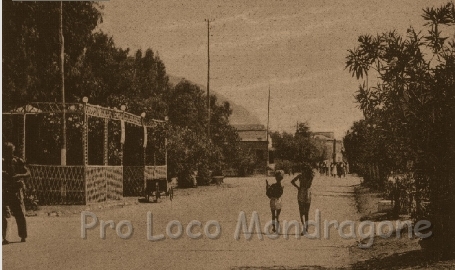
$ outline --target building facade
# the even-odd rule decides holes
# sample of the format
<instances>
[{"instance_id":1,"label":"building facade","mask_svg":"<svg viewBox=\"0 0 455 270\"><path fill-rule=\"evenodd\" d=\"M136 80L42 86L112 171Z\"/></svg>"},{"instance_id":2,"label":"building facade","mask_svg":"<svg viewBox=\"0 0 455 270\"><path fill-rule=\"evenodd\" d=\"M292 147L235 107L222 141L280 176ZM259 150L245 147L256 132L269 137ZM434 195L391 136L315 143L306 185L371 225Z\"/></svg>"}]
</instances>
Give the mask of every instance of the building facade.
<instances>
[{"instance_id":1,"label":"building facade","mask_svg":"<svg viewBox=\"0 0 455 270\"><path fill-rule=\"evenodd\" d=\"M273 160L273 153L272 144L270 136L267 141L267 130L263 125L234 125L235 129L236 128L240 138L240 146L244 151L253 155L256 162L254 170L254 174L265 174L269 165L270 156Z\"/></svg>"},{"instance_id":2,"label":"building facade","mask_svg":"<svg viewBox=\"0 0 455 270\"><path fill-rule=\"evenodd\" d=\"M343 145L343 141L335 139L334 134L334 132L313 132L312 135L313 138L325 141L326 151L326 160L332 161L339 162L343 161L343 156L342 152L344 151Z\"/></svg>"}]
</instances>

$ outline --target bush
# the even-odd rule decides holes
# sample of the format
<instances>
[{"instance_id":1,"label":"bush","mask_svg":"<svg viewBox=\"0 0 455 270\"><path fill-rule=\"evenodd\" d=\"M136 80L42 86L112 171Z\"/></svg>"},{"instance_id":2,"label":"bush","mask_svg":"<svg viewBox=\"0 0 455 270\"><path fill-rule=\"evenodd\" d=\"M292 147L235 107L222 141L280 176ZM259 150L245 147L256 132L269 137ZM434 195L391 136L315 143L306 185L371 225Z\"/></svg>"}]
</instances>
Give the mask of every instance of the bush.
<instances>
[{"instance_id":1,"label":"bush","mask_svg":"<svg viewBox=\"0 0 455 270\"><path fill-rule=\"evenodd\" d=\"M208 166L208 162L204 162L198 166L198 173L197 177L198 185L209 185L211 181L211 174Z\"/></svg>"},{"instance_id":2,"label":"bush","mask_svg":"<svg viewBox=\"0 0 455 270\"><path fill-rule=\"evenodd\" d=\"M192 187L193 185L194 169L193 171L192 167L187 164L183 165L183 163L180 167L180 169L177 173L177 182L179 187L184 188Z\"/></svg>"},{"instance_id":3,"label":"bush","mask_svg":"<svg viewBox=\"0 0 455 270\"><path fill-rule=\"evenodd\" d=\"M286 173L284 174L288 174L292 171L290 170L295 171L294 166L295 168L294 163L288 160L281 160L277 161L275 166L275 170L282 170Z\"/></svg>"},{"instance_id":4,"label":"bush","mask_svg":"<svg viewBox=\"0 0 455 270\"><path fill-rule=\"evenodd\" d=\"M245 176L253 174L255 166L256 163L254 158L250 156L246 156L241 160L238 168L239 176Z\"/></svg>"}]
</instances>

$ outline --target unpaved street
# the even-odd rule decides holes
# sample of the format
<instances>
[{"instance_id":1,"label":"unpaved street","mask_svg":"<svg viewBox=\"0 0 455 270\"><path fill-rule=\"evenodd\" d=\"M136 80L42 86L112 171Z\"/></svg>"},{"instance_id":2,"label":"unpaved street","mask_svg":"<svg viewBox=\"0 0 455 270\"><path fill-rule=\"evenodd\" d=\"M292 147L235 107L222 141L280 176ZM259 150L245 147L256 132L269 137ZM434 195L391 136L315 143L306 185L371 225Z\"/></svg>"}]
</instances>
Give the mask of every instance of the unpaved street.
<instances>
[{"instance_id":1,"label":"unpaved street","mask_svg":"<svg viewBox=\"0 0 455 270\"><path fill-rule=\"evenodd\" d=\"M313 196L309 219L314 219L316 208L321 211L321 239L295 238L294 229L290 229L287 240L283 234L277 239L270 239L265 235L254 233L249 241L242 233L237 241L234 235L240 211L244 211L249 225L252 211L258 211L262 229L271 216L268 199L265 195L265 177L247 178L227 178L224 185L177 191L173 201L165 199L160 203L143 203L126 207L100 211L92 210L101 221L113 220L116 224L122 220L130 221L134 229L133 235L128 239L120 239L114 230L107 226L105 239L100 239L100 223L93 229L88 230L86 239L81 239L81 216L77 214L58 217L41 216L28 218L29 237L26 243L12 243L3 247L3 269L81 269L86 268L103 269L227 269L247 267L265 268L278 266L289 267L319 266L326 267L347 266L352 263L348 248L357 240L353 239L342 239L335 228L330 229L330 239L324 239L323 220L350 220L357 221L358 217L353 196L353 186L359 184L359 179L351 176L342 179L316 175L313 185ZM293 176L286 175L284 181L283 209L279 220L298 220L297 190L289 183ZM183 235L177 239L166 238L160 241L147 241L147 211L153 214L153 235L166 234L166 225L173 220L179 220L183 226ZM201 239L191 239L185 232L187 224L192 220L199 220L203 227L209 219L217 221L221 226L221 235L216 239L209 239L202 228L195 226L192 232L202 232ZM15 224L9 234L10 241L18 241ZM268 177L269 184L275 181L272 177Z\"/></svg>"}]
</instances>

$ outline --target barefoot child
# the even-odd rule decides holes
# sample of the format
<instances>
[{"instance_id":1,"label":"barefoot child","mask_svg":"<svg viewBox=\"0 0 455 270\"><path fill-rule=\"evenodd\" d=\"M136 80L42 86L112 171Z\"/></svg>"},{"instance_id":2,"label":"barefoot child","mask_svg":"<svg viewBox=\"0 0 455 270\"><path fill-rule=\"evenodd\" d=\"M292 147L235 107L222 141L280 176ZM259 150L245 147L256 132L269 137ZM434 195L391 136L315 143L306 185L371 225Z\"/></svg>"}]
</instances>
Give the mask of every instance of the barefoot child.
<instances>
[{"instance_id":1,"label":"barefoot child","mask_svg":"<svg viewBox=\"0 0 455 270\"><path fill-rule=\"evenodd\" d=\"M266 182L266 194L270 199L270 206L272 214L272 231L274 234L277 230L276 225L280 226L279 225L279 217L281 210L281 197L283 193L283 187L281 184L281 180L282 180L284 176L284 172L285 171L279 170L274 173L276 174L275 175L276 183L269 185L267 179Z\"/></svg>"},{"instance_id":2,"label":"barefoot child","mask_svg":"<svg viewBox=\"0 0 455 270\"><path fill-rule=\"evenodd\" d=\"M291 184L298 189L298 201L299 207L300 219L302 223L303 229L302 235L304 235L304 232L307 232L307 225L306 223L308 219L308 215L311 201L311 189L312 181L314 176L314 172L312 168L309 164L304 163L301 167L300 174L296 176L292 181L291 179ZM298 179L299 181L299 185L295 184Z\"/></svg>"}]
</instances>

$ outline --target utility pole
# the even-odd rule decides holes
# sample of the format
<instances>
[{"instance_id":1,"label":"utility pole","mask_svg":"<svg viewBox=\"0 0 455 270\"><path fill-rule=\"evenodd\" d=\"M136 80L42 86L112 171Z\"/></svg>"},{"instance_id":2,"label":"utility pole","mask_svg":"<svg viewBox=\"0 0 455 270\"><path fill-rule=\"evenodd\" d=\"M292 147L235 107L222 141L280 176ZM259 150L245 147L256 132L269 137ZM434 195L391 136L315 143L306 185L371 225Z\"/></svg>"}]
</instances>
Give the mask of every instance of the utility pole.
<instances>
[{"instance_id":1,"label":"utility pole","mask_svg":"<svg viewBox=\"0 0 455 270\"><path fill-rule=\"evenodd\" d=\"M60 5L59 27L60 49L60 62L61 82L62 104L62 137L61 160L61 164L62 166L66 166L66 151L67 147L66 132L66 107L65 100L64 77L64 48L63 25L63 3L61 0Z\"/></svg>"},{"instance_id":2,"label":"utility pole","mask_svg":"<svg viewBox=\"0 0 455 270\"><path fill-rule=\"evenodd\" d=\"M211 112L210 105L210 87L209 83L210 79L210 22L214 20L212 19L205 19L205 20L207 23L207 103L208 117L207 134L209 139L210 137L210 125L211 115L210 110Z\"/></svg>"},{"instance_id":3,"label":"utility pole","mask_svg":"<svg viewBox=\"0 0 455 270\"><path fill-rule=\"evenodd\" d=\"M268 176L268 167L270 158L269 153L269 124L270 106L270 85L269 83L268 100L268 111L267 124L267 128L266 132L267 136L267 165L266 172Z\"/></svg>"}]
</instances>

